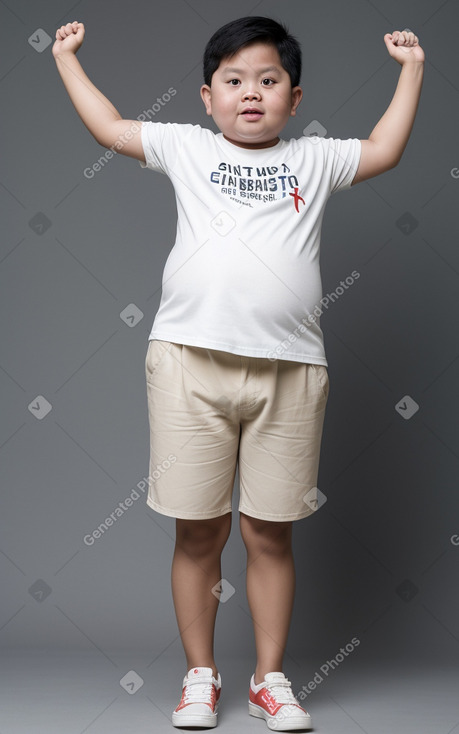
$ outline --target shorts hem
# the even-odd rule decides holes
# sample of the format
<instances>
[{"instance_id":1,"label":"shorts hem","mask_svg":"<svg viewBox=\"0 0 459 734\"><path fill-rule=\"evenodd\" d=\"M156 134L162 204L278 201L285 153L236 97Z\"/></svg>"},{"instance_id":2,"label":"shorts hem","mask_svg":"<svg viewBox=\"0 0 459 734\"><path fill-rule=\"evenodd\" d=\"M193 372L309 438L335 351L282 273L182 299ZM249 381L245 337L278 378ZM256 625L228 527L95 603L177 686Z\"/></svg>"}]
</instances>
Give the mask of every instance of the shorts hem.
<instances>
[{"instance_id":1,"label":"shorts hem","mask_svg":"<svg viewBox=\"0 0 459 734\"><path fill-rule=\"evenodd\" d=\"M269 521L279 522L292 521L303 519L313 514L316 511L311 509L300 513L279 514L259 512L250 508L240 505L238 509L240 512L254 518Z\"/></svg>"},{"instance_id":2,"label":"shorts hem","mask_svg":"<svg viewBox=\"0 0 459 734\"><path fill-rule=\"evenodd\" d=\"M149 498L147 498L146 503L149 507L160 514L178 519L204 520L211 519L225 515L232 511L231 504L227 509L221 508L210 513L205 511L197 512L184 512L172 510L164 507L158 504Z\"/></svg>"}]
</instances>

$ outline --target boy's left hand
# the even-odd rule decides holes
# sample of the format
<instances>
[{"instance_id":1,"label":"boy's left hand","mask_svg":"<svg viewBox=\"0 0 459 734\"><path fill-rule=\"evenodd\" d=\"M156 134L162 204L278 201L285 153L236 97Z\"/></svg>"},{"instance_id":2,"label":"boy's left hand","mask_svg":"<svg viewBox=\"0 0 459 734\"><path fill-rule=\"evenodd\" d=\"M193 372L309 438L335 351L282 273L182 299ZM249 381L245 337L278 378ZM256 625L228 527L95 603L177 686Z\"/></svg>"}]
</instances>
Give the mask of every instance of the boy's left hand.
<instances>
[{"instance_id":1,"label":"boy's left hand","mask_svg":"<svg viewBox=\"0 0 459 734\"><path fill-rule=\"evenodd\" d=\"M384 40L389 53L396 61L402 65L408 62L424 62L425 57L423 49L419 45L419 38L411 31L395 31L391 34L389 33L384 36Z\"/></svg>"}]
</instances>

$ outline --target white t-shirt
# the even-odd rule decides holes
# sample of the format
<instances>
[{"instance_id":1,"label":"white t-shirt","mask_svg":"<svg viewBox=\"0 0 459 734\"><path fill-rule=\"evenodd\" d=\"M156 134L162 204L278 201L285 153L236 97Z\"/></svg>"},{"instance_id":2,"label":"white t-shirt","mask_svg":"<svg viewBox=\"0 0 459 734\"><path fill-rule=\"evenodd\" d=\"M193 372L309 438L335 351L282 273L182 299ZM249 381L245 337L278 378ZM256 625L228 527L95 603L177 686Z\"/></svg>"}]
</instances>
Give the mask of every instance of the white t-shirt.
<instances>
[{"instance_id":1,"label":"white t-shirt","mask_svg":"<svg viewBox=\"0 0 459 734\"><path fill-rule=\"evenodd\" d=\"M141 136L146 162L139 165L168 175L175 189L178 215L176 240L164 267L161 300L149 338L224 351L240 355L327 365L317 307L322 297L322 290L319 261L322 218L327 200L332 193L350 187L359 163L361 146L359 139L308 138L281 140L271 148L247 149L232 144L220 134L193 124L157 123L142 122Z\"/></svg>"}]
</instances>

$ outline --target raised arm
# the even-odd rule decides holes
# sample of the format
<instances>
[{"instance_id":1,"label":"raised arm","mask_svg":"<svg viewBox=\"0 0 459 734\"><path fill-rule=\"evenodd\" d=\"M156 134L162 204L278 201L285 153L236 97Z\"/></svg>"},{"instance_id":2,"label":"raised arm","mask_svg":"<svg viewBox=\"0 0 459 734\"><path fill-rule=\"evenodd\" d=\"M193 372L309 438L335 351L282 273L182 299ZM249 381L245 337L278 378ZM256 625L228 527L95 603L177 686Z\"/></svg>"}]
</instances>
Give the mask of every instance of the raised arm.
<instances>
[{"instance_id":1,"label":"raised arm","mask_svg":"<svg viewBox=\"0 0 459 734\"><path fill-rule=\"evenodd\" d=\"M123 119L111 102L99 91L86 75L76 57L76 53L83 42L85 30L83 24L75 21L59 28L56 32L56 40L53 46L52 51L60 75L71 100L84 124L99 144L107 148L111 148L118 152L145 162L145 158L140 137L141 121Z\"/></svg>"},{"instance_id":2,"label":"raised arm","mask_svg":"<svg viewBox=\"0 0 459 734\"><path fill-rule=\"evenodd\" d=\"M424 53L415 34L410 31L394 31L394 34L386 34L384 39L389 53L402 67L394 96L388 108L371 133L368 139L360 141L362 146L360 163L352 185L380 174L394 167L399 163L408 141L414 122L422 87L424 64Z\"/></svg>"}]
</instances>

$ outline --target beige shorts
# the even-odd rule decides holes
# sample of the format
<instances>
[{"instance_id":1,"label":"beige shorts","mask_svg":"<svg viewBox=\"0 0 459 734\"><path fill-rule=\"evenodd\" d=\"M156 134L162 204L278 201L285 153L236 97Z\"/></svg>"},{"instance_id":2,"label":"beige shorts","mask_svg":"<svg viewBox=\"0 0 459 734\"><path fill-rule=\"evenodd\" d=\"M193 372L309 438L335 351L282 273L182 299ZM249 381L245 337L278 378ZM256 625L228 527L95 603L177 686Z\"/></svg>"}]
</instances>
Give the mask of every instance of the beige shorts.
<instances>
[{"instance_id":1,"label":"beige shorts","mask_svg":"<svg viewBox=\"0 0 459 734\"><path fill-rule=\"evenodd\" d=\"M239 467L240 489L239 511L253 517L273 521L290 521L306 517L317 509L315 498L323 424L329 389L328 371L324 365L242 356L222 351L157 340L150 340L145 362L150 432L150 453L148 506L164 515L185 519L208 519L224 515L232 511L232 494L237 463Z\"/></svg>"}]
</instances>

